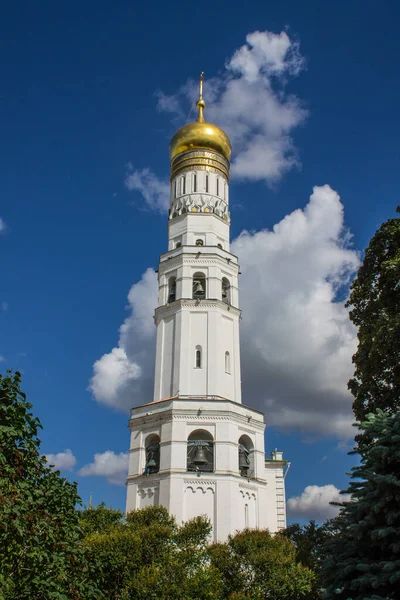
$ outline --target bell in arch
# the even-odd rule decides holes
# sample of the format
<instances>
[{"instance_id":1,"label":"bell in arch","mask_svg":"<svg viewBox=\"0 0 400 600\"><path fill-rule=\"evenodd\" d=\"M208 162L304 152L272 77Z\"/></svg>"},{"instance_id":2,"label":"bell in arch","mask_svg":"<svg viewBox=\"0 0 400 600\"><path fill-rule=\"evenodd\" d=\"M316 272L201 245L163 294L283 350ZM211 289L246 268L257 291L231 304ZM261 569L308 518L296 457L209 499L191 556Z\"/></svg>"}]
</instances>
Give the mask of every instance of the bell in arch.
<instances>
[{"instance_id":1,"label":"bell in arch","mask_svg":"<svg viewBox=\"0 0 400 600\"><path fill-rule=\"evenodd\" d=\"M249 466L250 461L249 461L246 450L240 447L239 452L239 471L247 473Z\"/></svg>"},{"instance_id":2,"label":"bell in arch","mask_svg":"<svg viewBox=\"0 0 400 600\"><path fill-rule=\"evenodd\" d=\"M193 460L193 464L200 466L208 463L207 456L206 458L204 447L202 446L198 446L194 454Z\"/></svg>"},{"instance_id":3,"label":"bell in arch","mask_svg":"<svg viewBox=\"0 0 400 600\"><path fill-rule=\"evenodd\" d=\"M151 456L151 457L148 461L146 465L147 468L153 468L157 466L157 464L153 456Z\"/></svg>"},{"instance_id":4,"label":"bell in arch","mask_svg":"<svg viewBox=\"0 0 400 600\"><path fill-rule=\"evenodd\" d=\"M200 280L195 280L193 286L193 291L194 295L203 295L204 293L204 289L202 284Z\"/></svg>"}]
</instances>

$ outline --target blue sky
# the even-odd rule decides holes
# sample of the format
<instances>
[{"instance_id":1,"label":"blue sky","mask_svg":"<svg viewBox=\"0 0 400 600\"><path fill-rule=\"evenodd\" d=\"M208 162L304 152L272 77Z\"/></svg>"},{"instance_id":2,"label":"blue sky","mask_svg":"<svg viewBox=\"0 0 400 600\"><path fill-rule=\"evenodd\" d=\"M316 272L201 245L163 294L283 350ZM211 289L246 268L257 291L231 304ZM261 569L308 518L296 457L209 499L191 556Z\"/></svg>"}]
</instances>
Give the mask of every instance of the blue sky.
<instances>
[{"instance_id":1,"label":"blue sky","mask_svg":"<svg viewBox=\"0 0 400 600\"><path fill-rule=\"evenodd\" d=\"M339 194L344 210L344 227L353 235L346 251L355 265L357 251L361 252L380 223L392 215L399 199L398 158L400 84L398 76L399 41L397 27L399 12L396 2L322 2L249 3L215 2L211 5L179 2L138 4L133 2L17 2L3 4L0 31L1 76L0 81L0 199L2 276L0 286L0 369L21 369L26 392L44 426L43 452L55 454L70 449L77 462L65 475L79 482L79 491L86 503L92 490L95 504L101 500L124 508L125 488L108 482L107 476L78 474L81 468L94 462L94 453L126 453L128 445L127 415L94 399L88 388L94 363L117 346L120 326L131 313L126 295L149 267L154 269L167 243L166 213L151 208L137 189L126 188L127 163L143 182L143 169L151 169L152 184L163 186L168 173L168 142L175 129L186 120L159 107L160 95L188 112L185 83L203 71L219 90L209 86L209 97L215 99L214 114L224 119L227 64L253 31L285 34L303 62L297 73L289 69L279 77L271 76L278 104L295 99L295 108L303 114L287 132L298 165L284 170L273 180L262 175L233 177L231 185L232 240L244 229L254 232L272 227L308 204L314 186L328 185ZM346 456L347 436L322 424L331 420L329 409L314 422L309 404L298 420L272 416L295 388L295 382L290 389L269 391L275 403L262 405L268 422L267 451L279 446L292 464L287 480L287 497L300 496L307 485L345 487L351 460ZM257 277L250 267L254 256L255 233L235 245L249 269L241 282L245 319L246 285L257 286ZM322 249L314 243L319 234L311 229L297 272L306 280L311 258ZM267 262L260 265L259 276L279 284L279 268ZM268 391L269 379L246 389L259 396L243 398L247 404L261 406L260 389ZM294 517L321 516L317 497L314 512L305 501ZM295 381L300 369L288 360L286 379ZM333 243L337 252L345 252L342 232ZM336 219L341 209L332 192L329 198ZM320 373L345 367L330 364L328 355ZM261 313L267 345L269 337L268 320ZM280 298L268 295L269 308ZM329 231L322 250L329 251ZM243 341L250 340L251 331L246 329ZM242 360L249 347L242 343ZM287 222L296 230L294 216ZM343 296L344 277L338 291ZM276 261L283 260L275 247ZM304 347L311 342L303 335Z\"/></svg>"}]
</instances>

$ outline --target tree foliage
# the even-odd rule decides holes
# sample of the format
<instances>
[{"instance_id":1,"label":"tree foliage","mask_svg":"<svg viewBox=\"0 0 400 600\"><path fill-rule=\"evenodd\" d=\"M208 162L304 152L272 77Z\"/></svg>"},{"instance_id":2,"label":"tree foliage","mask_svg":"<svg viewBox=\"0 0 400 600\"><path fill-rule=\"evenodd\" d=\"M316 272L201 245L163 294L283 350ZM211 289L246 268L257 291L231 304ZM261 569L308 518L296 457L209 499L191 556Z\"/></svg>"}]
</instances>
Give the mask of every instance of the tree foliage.
<instances>
[{"instance_id":1,"label":"tree foliage","mask_svg":"<svg viewBox=\"0 0 400 600\"><path fill-rule=\"evenodd\" d=\"M37 436L41 423L31 414L32 405L28 403L20 387L21 376L17 371L14 375L10 370L4 377L0 375L0 590L0 598L8 600L40 600L93 599L102 597L93 582L90 557L82 544L82 534L78 524L78 514L74 506L81 501L77 494L76 485L61 477L58 471L54 472L40 453L40 441Z\"/></svg>"},{"instance_id":2,"label":"tree foliage","mask_svg":"<svg viewBox=\"0 0 400 600\"><path fill-rule=\"evenodd\" d=\"M310 598L315 599L321 598L321 589L322 585L321 578L322 574L321 570L327 541L337 534L337 525L335 519L331 519L320 525L313 520L304 525L293 523L279 533L279 535L289 539L293 544L296 551L296 559L304 566L308 568L315 574L315 578Z\"/></svg>"},{"instance_id":3,"label":"tree foliage","mask_svg":"<svg viewBox=\"0 0 400 600\"><path fill-rule=\"evenodd\" d=\"M223 598L234 600L241 600L247 598L253 600L269 599L274 600L294 600L310 598L315 577L312 571L299 563L296 559L296 551L294 545L284 536L272 536L268 530L244 530L229 538L227 543L214 544L210 549L211 563L221 572L223 579Z\"/></svg>"},{"instance_id":4,"label":"tree foliage","mask_svg":"<svg viewBox=\"0 0 400 600\"><path fill-rule=\"evenodd\" d=\"M352 501L344 504L336 521L338 535L332 538L326 545L327 558L324 565L324 577L327 589L325 599L330 600L386 600L399 598L400 582L400 411L394 414L388 414L378 408L376 413L370 413L360 427L362 433L360 437L357 451L360 455L361 464L353 468L349 489L343 492L352 494Z\"/></svg>"},{"instance_id":5,"label":"tree foliage","mask_svg":"<svg viewBox=\"0 0 400 600\"><path fill-rule=\"evenodd\" d=\"M221 580L220 575L207 558L207 542L211 529L209 522L203 517L198 517L179 527L163 506L156 506L131 512L127 517L126 522L117 523L87 536L85 543L99 559L97 577L107 598L111 600L123 599L148 600L154 599L177 600L212 600L220 598Z\"/></svg>"},{"instance_id":6,"label":"tree foliage","mask_svg":"<svg viewBox=\"0 0 400 600\"><path fill-rule=\"evenodd\" d=\"M350 380L348 386L354 397L353 410L358 421L364 420L367 414L379 408L390 413L400 409L400 218L392 218L382 224L371 240L365 252L365 257L357 275L351 286L351 294L347 304L350 308L350 319L358 328L359 346L353 358L355 369L354 377ZM400 207L396 210L400 212Z\"/></svg>"}]
</instances>

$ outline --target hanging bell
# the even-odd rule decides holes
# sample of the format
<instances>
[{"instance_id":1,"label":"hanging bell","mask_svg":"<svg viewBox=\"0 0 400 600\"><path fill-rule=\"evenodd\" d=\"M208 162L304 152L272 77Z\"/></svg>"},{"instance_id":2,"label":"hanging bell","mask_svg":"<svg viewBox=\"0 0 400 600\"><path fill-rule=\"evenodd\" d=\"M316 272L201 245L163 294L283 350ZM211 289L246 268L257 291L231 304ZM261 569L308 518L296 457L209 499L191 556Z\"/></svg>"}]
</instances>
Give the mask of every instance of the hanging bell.
<instances>
[{"instance_id":1,"label":"hanging bell","mask_svg":"<svg viewBox=\"0 0 400 600\"><path fill-rule=\"evenodd\" d=\"M244 470L248 470L249 468L249 460L244 450L239 450L239 468L241 471Z\"/></svg>"},{"instance_id":2,"label":"hanging bell","mask_svg":"<svg viewBox=\"0 0 400 600\"><path fill-rule=\"evenodd\" d=\"M204 289L202 285L201 281L198 280L194 282L193 291L195 296L196 295L200 295L204 294Z\"/></svg>"},{"instance_id":3,"label":"hanging bell","mask_svg":"<svg viewBox=\"0 0 400 600\"><path fill-rule=\"evenodd\" d=\"M196 449L192 462L196 465L204 465L208 463L203 446L198 446Z\"/></svg>"},{"instance_id":4,"label":"hanging bell","mask_svg":"<svg viewBox=\"0 0 400 600\"><path fill-rule=\"evenodd\" d=\"M154 458L153 457L149 459L146 465L146 468L153 468L157 466L157 464Z\"/></svg>"}]
</instances>

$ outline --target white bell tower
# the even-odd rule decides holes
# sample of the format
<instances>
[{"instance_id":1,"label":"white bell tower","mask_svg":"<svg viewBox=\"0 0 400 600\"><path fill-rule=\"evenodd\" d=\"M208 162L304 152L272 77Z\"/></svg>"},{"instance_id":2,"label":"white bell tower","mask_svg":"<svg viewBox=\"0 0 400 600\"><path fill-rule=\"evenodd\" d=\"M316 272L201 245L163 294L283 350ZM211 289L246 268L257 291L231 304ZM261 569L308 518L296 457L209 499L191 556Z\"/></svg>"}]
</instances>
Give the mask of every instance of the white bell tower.
<instances>
[{"instance_id":1,"label":"white bell tower","mask_svg":"<svg viewBox=\"0 0 400 600\"><path fill-rule=\"evenodd\" d=\"M131 436L129 474L127 484L127 511L161 503L181 522L204 513L212 520L214 540L224 540L238 529L260 527L276 531L286 526L284 472L288 463L282 459L282 453L274 451L270 460L265 460L264 441L264 419L262 413L242 404L241 393L239 327L240 317L238 286L239 267L237 257L229 252L229 164L231 148L229 139L220 128L204 121L201 75L197 122L186 125L176 132L170 143L171 175L171 201L169 214L168 251L160 257L158 274L159 296L155 316L157 335L154 400L131 410L130 426Z\"/></svg>"}]
</instances>

